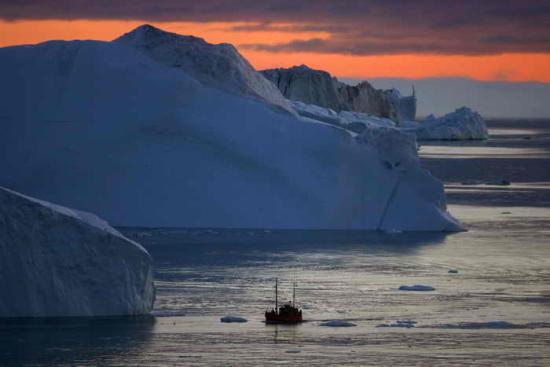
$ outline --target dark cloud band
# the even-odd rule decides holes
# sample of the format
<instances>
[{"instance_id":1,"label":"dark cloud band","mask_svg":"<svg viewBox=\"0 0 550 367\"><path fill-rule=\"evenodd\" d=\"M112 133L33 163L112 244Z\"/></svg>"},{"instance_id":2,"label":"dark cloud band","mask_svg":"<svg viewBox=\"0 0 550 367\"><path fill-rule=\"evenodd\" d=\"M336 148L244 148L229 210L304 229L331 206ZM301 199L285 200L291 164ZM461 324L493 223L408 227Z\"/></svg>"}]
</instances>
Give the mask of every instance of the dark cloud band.
<instances>
[{"instance_id":1,"label":"dark cloud band","mask_svg":"<svg viewBox=\"0 0 550 367\"><path fill-rule=\"evenodd\" d=\"M510 52L550 53L550 2L546 0L353 0L206 0L199 1L175 0L156 1L142 0L12 0L0 2L0 18L9 21L27 19L105 19L138 20L153 22L175 21L216 22L251 22L246 25L236 25L230 30L247 32L265 30L285 32L316 31L326 33L327 37L295 41L275 45L255 44L242 46L253 49L274 52L305 51L320 53L340 53L365 55L376 54L421 53L456 54L494 54Z\"/></svg>"}]
</instances>

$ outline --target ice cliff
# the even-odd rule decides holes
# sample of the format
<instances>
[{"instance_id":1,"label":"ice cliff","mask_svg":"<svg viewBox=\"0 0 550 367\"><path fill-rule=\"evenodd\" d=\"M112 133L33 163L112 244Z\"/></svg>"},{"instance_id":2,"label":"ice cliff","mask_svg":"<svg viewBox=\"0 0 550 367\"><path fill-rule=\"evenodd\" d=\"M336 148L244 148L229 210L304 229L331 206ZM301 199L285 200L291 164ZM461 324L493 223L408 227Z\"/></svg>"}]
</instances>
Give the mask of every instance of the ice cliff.
<instances>
[{"instance_id":1,"label":"ice cliff","mask_svg":"<svg viewBox=\"0 0 550 367\"><path fill-rule=\"evenodd\" d=\"M487 127L482 117L476 112L466 107L462 107L453 112L438 118L432 115L428 116L425 120L418 122L410 121L400 125L406 131L415 133L418 140L484 140L489 137Z\"/></svg>"},{"instance_id":2,"label":"ice cliff","mask_svg":"<svg viewBox=\"0 0 550 367\"><path fill-rule=\"evenodd\" d=\"M370 125L360 135L313 117L298 116L283 110L294 110L277 89L251 67L234 48L227 45L212 45L192 37L183 37L144 26L112 42L88 41L51 41L39 45L0 48L0 99L2 103L0 145L0 184L50 201L96 213L117 225L163 227L280 228L291 229L382 229L451 231L462 228L446 211L443 184L420 167L413 140L384 122Z\"/></svg>"},{"instance_id":3,"label":"ice cliff","mask_svg":"<svg viewBox=\"0 0 550 367\"><path fill-rule=\"evenodd\" d=\"M115 316L144 314L151 310L154 302L154 290L151 258L145 249L138 244L127 239L101 219L96 216L25 196L13 191L0 187L0 294L0 318L27 317Z\"/></svg>"},{"instance_id":4,"label":"ice cliff","mask_svg":"<svg viewBox=\"0 0 550 367\"><path fill-rule=\"evenodd\" d=\"M289 99L328 108L337 111L350 111L361 112L380 117L389 118L397 122L415 119L416 109L416 99L414 95L407 97L402 97L398 91L394 89L385 91L376 89L366 81L354 86L347 85L324 71L311 69L305 65L285 69L283 68L263 70L262 74L279 88L283 95Z\"/></svg>"}]
</instances>

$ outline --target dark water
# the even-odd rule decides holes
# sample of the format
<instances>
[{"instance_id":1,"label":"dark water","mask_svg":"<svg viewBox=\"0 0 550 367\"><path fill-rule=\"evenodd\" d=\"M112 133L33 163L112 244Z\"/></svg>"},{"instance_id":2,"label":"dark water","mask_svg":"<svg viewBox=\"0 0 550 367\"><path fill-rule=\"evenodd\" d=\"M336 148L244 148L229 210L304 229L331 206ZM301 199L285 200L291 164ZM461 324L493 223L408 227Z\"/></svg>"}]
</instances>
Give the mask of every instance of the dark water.
<instances>
[{"instance_id":1,"label":"dark water","mask_svg":"<svg viewBox=\"0 0 550 367\"><path fill-rule=\"evenodd\" d=\"M423 164L446 183L451 212L467 225L470 231L451 235L418 233L376 234L371 233L238 231L155 229L121 229L129 236L144 244L155 258L158 295L153 319L103 320L0 326L0 365L136 365L159 366L186 365L265 365L294 363L300 365L444 365L550 365L550 209L548 204L550 176L550 122L523 122L491 122L492 139L486 142L424 145L421 150ZM298 282L298 300L308 321L298 326L275 326L262 324L263 311L271 305L273 280L277 276L281 281L281 298L291 298L290 283L295 277ZM436 289L432 292L406 292L398 290L399 285L428 284ZM346 320L357 325L349 328L321 327L322 320ZM218 319L225 315L237 315L249 319L245 324L223 324ZM509 186L485 184L503 180L511 181ZM383 327L389 325L409 325L414 327Z\"/></svg>"}]
</instances>

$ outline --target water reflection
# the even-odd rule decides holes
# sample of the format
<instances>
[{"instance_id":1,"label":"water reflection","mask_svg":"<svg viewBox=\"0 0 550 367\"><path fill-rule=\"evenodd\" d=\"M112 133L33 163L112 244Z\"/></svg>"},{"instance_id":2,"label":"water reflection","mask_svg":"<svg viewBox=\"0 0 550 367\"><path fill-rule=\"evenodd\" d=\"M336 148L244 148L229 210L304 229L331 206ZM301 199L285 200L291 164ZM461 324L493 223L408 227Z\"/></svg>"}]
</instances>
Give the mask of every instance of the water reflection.
<instances>
[{"instance_id":1,"label":"water reflection","mask_svg":"<svg viewBox=\"0 0 550 367\"><path fill-rule=\"evenodd\" d=\"M125 235L140 242L152 255L157 265L162 267L209 266L245 266L265 262L274 263L287 261L284 255L290 252L294 257L304 253L333 251L344 252L355 252L371 254L397 252L403 254L410 254L425 246L436 245L443 241L450 233L424 232L383 233L374 231L300 231L266 230L190 229L142 229L120 228Z\"/></svg>"},{"instance_id":2,"label":"water reflection","mask_svg":"<svg viewBox=\"0 0 550 367\"><path fill-rule=\"evenodd\" d=\"M77 365L86 360L92 360L104 365L117 360L122 361L128 358L138 357L150 341L155 321L153 317L147 316L143 317L94 319L90 318L47 319L24 319L0 320L0 359L3 365L12 365L17 366L34 364L47 365Z\"/></svg>"}]
</instances>

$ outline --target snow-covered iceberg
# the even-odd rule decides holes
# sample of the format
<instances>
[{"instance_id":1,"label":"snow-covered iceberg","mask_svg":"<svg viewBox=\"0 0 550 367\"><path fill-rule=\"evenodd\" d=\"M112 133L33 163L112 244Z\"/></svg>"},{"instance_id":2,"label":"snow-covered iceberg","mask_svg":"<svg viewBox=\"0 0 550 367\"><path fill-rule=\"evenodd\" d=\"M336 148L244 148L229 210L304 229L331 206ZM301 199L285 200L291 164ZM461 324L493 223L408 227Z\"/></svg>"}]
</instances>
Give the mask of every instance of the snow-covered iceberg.
<instances>
[{"instance_id":1,"label":"snow-covered iceberg","mask_svg":"<svg viewBox=\"0 0 550 367\"><path fill-rule=\"evenodd\" d=\"M230 92L236 91L240 93L255 97L291 112L289 101L283 97L276 87L255 70L251 65L237 50L233 45L225 43L215 45L207 42L201 38L181 35L164 31L150 25L145 24L118 38L114 42L128 45L151 57L158 62L166 66L183 70L194 78L206 85L212 85Z\"/></svg>"},{"instance_id":2,"label":"snow-covered iceberg","mask_svg":"<svg viewBox=\"0 0 550 367\"><path fill-rule=\"evenodd\" d=\"M418 140L484 140L488 138L488 132L486 124L482 117L476 112L466 107L462 107L450 113L438 118L430 114L425 120L420 122L410 121L405 122L400 125L404 130L415 133Z\"/></svg>"},{"instance_id":3,"label":"snow-covered iceberg","mask_svg":"<svg viewBox=\"0 0 550 367\"><path fill-rule=\"evenodd\" d=\"M399 146L404 138L397 130L379 132L391 146L381 147L370 132L361 139L348 130L316 119L297 116L285 107L287 102L277 89L245 63L232 47L225 56L226 45L211 45L195 38L175 35L144 26L112 42L88 41L53 41L31 46L0 48L0 99L2 103L0 145L0 184L50 201L96 213L117 225L163 227L277 228L288 229L379 229L452 231L462 227L446 210L443 184L420 167L415 149Z\"/></svg>"},{"instance_id":4,"label":"snow-covered iceberg","mask_svg":"<svg viewBox=\"0 0 550 367\"><path fill-rule=\"evenodd\" d=\"M397 89L385 90L377 90L369 83L364 81L355 86L345 84L325 71L312 69L305 65L301 65L286 69L282 68L263 70L262 74L274 84L283 94L288 99L331 109L337 111L350 111L361 112L380 117L388 118L397 122L416 119L416 96L402 97Z\"/></svg>"},{"instance_id":5,"label":"snow-covered iceberg","mask_svg":"<svg viewBox=\"0 0 550 367\"><path fill-rule=\"evenodd\" d=\"M390 119L378 117L364 113L351 111L338 111L312 104L308 104L297 101L290 101L294 110L298 115L327 123L333 125L341 127L353 132L360 133L364 132L366 128L389 127L395 127L396 123Z\"/></svg>"},{"instance_id":6,"label":"snow-covered iceberg","mask_svg":"<svg viewBox=\"0 0 550 367\"><path fill-rule=\"evenodd\" d=\"M0 187L0 295L0 318L27 317L54 317L138 315L148 313L152 308L155 295L151 259L147 251L138 244L127 239L101 219L91 214L74 210L22 195L13 191Z\"/></svg>"}]
</instances>

